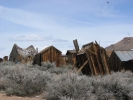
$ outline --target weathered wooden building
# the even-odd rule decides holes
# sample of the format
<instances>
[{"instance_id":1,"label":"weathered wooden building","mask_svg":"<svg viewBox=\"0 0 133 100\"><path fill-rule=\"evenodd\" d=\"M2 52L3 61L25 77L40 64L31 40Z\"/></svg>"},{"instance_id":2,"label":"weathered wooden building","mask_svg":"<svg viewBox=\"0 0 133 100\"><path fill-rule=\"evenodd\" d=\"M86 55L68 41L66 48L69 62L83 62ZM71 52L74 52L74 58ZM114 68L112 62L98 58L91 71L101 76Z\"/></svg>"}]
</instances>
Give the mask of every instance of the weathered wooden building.
<instances>
[{"instance_id":1,"label":"weathered wooden building","mask_svg":"<svg viewBox=\"0 0 133 100\"><path fill-rule=\"evenodd\" d=\"M57 67L59 67L61 64L61 54L62 52L53 46L50 46L41 51L36 55L34 59L34 63L32 64L36 64L41 65L41 62L47 62L48 61L52 63L53 62L55 62Z\"/></svg>"},{"instance_id":2,"label":"weathered wooden building","mask_svg":"<svg viewBox=\"0 0 133 100\"><path fill-rule=\"evenodd\" d=\"M67 65L68 63L68 59L67 55L61 55L61 65Z\"/></svg>"},{"instance_id":3,"label":"weathered wooden building","mask_svg":"<svg viewBox=\"0 0 133 100\"><path fill-rule=\"evenodd\" d=\"M76 54L77 56L76 50L67 50L66 54L68 58L68 64L70 64L76 66Z\"/></svg>"},{"instance_id":4,"label":"weathered wooden building","mask_svg":"<svg viewBox=\"0 0 133 100\"><path fill-rule=\"evenodd\" d=\"M8 56L4 56L3 59L4 61L8 61Z\"/></svg>"},{"instance_id":5,"label":"weathered wooden building","mask_svg":"<svg viewBox=\"0 0 133 100\"><path fill-rule=\"evenodd\" d=\"M93 43L93 42L83 45L81 50L80 51L78 45L77 40L72 41L74 42L74 45L77 52L76 60L78 71L78 72L82 71L83 74L90 75L97 75L101 74L99 75L109 74L110 72L110 70L108 64L108 59L105 49L99 46L97 42Z\"/></svg>"},{"instance_id":6,"label":"weathered wooden building","mask_svg":"<svg viewBox=\"0 0 133 100\"><path fill-rule=\"evenodd\" d=\"M37 53L35 49L32 45L25 49L23 49L18 46L16 45L18 44L14 44L14 45L10 54L9 61L12 61L16 63L23 63L32 62L34 57Z\"/></svg>"},{"instance_id":7,"label":"weathered wooden building","mask_svg":"<svg viewBox=\"0 0 133 100\"><path fill-rule=\"evenodd\" d=\"M4 61L2 60L4 59L0 58L0 63Z\"/></svg>"},{"instance_id":8,"label":"weathered wooden building","mask_svg":"<svg viewBox=\"0 0 133 100\"><path fill-rule=\"evenodd\" d=\"M111 71L120 71L124 69L124 70L128 70L133 71L133 51L113 51L109 59L109 64Z\"/></svg>"}]
</instances>

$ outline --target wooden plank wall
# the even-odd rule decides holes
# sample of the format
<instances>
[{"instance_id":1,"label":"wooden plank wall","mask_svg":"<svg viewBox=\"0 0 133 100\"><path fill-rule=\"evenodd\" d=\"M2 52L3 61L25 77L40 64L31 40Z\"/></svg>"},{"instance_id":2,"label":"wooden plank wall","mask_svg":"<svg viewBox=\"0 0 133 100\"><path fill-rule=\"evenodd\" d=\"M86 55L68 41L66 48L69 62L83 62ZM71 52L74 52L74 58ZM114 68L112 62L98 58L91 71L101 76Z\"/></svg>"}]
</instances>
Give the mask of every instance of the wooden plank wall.
<instances>
[{"instance_id":1,"label":"wooden plank wall","mask_svg":"<svg viewBox=\"0 0 133 100\"><path fill-rule=\"evenodd\" d=\"M111 70L111 71L115 71L116 72L121 70L122 68L121 69L121 64L122 64L120 60L114 52L113 52L110 57L109 60L109 66Z\"/></svg>"},{"instance_id":2,"label":"wooden plank wall","mask_svg":"<svg viewBox=\"0 0 133 100\"><path fill-rule=\"evenodd\" d=\"M60 65L61 53L53 47L50 48L44 52L42 54L41 52L42 59L41 57L41 62L47 62L48 61L52 63L55 62L57 67L61 66Z\"/></svg>"}]
</instances>

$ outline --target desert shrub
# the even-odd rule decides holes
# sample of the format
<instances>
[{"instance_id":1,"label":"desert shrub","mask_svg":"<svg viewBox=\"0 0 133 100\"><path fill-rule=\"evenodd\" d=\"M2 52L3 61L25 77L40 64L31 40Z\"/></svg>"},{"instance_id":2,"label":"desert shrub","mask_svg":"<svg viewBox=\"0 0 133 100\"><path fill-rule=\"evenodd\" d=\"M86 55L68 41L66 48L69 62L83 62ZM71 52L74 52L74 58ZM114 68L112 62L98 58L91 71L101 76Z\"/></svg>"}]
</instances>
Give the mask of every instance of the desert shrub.
<instances>
[{"instance_id":1,"label":"desert shrub","mask_svg":"<svg viewBox=\"0 0 133 100\"><path fill-rule=\"evenodd\" d=\"M5 75L4 76L11 72L12 69L15 68L16 65L13 63L9 61L10 62L4 62L0 63L0 70L1 74Z\"/></svg>"},{"instance_id":2,"label":"desert shrub","mask_svg":"<svg viewBox=\"0 0 133 100\"><path fill-rule=\"evenodd\" d=\"M86 94L89 89L91 89L91 82L89 82L87 76L78 76L77 74L73 73L63 73L65 74L61 74L57 77L59 78L53 82L55 83L48 83L48 86L47 91L49 91L49 95L47 96L52 96L50 95L55 96L62 97L64 96L68 98L81 99L81 98L86 96L88 94Z\"/></svg>"},{"instance_id":3,"label":"desert shrub","mask_svg":"<svg viewBox=\"0 0 133 100\"><path fill-rule=\"evenodd\" d=\"M47 82L48 81L52 81L52 76L48 71L44 71L40 70L39 69L32 66L32 67L28 65L28 66L25 64L10 64L10 62L9 62L5 64L1 64L0 67L0 71L2 74L0 78L0 90L5 89L8 95L12 95L27 96L33 96L31 95L37 94L43 92L46 86Z\"/></svg>"},{"instance_id":4,"label":"desert shrub","mask_svg":"<svg viewBox=\"0 0 133 100\"><path fill-rule=\"evenodd\" d=\"M47 90L49 94L49 95L45 96L48 98L50 96L55 97L53 96L58 97L61 99L61 97L66 97L67 99L80 100L106 100L110 99L117 100L128 100L133 98L133 77L132 79L133 73L129 72L119 72L115 73L110 74L112 75L100 76L93 76L91 77L82 75L78 75L73 73L69 73L61 74L59 75L57 81L56 79L53 83L49 83L48 86Z\"/></svg>"},{"instance_id":5,"label":"desert shrub","mask_svg":"<svg viewBox=\"0 0 133 100\"><path fill-rule=\"evenodd\" d=\"M72 65L64 66L56 67L55 63L46 62L42 62L41 64L42 65L36 68L39 68L41 70L50 72L51 73L59 74L66 73L70 71L74 71L72 69L73 66Z\"/></svg>"},{"instance_id":6,"label":"desert shrub","mask_svg":"<svg viewBox=\"0 0 133 100\"><path fill-rule=\"evenodd\" d=\"M5 77L1 77L0 80L0 90L4 91L6 88L6 83L10 82L9 81L9 79Z\"/></svg>"},{"instance_id":7,"label":"desert shrub","mask_svg":"<svg viewBox=\"0 0 133 100\"><path fill-rule=\"evenodd\" d=\"M0 67L8 65L9 66L15 65L13 62L9 61L4 61L0 63Z\"/></svg>"},{"instance_id":8,"label":"desert shrub","mask_svg":"<svg viewBox=\"0 0 133 100\"><path fill-rule=\"evenodd\" d=\"M17 69L14 69L13 73L6 76L10 79L10 83L9 81L6 85L6 91L8 95L12 95L27 96L31 96L35 94L38 94L44 91L45 88L48 80L49 82L51 79L51 74L48 72L41 71L37 69L33 68L34 69L29 68L23 69L15 68Z\"/></svg>"}]
</instances>

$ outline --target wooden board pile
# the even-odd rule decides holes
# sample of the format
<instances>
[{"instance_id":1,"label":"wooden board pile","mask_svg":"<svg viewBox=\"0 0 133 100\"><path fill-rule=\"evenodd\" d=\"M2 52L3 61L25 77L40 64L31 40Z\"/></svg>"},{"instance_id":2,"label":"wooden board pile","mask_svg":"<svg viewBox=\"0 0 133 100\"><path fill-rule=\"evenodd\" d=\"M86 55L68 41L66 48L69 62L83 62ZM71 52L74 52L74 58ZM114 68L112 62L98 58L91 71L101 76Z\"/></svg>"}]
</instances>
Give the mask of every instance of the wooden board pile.
<instances>
[{"instance_id":1,"label":"wooden board pile","mask_svg":"<svg viewBox=\"0 0 133 100\"><path fill-rule=\"evenodd\" d=\"M24 64L28 63L32 63L33 61L34 56L30 56L24 57L21 55L18 56L18 61L20 61L20 63Z\"/></svg>"},{"instance_id":2,"label":"wooden board pile","mask_svg":"<svg viewBox=\"0 0 133 100\"><path fill-rule=\"evenodd\" d=\"M78 74L81 70L83 74L90 75L101 75L110 74L110 71L108 63L108 57L104 48L100 47L98 43L97 44L96 40L94 44L93 42L83 45L80 51L79 48L77 40L72 41L74 42L74 44L77 54L76 59L76 63L78 70Z\"/></svg>"}]
</instances>

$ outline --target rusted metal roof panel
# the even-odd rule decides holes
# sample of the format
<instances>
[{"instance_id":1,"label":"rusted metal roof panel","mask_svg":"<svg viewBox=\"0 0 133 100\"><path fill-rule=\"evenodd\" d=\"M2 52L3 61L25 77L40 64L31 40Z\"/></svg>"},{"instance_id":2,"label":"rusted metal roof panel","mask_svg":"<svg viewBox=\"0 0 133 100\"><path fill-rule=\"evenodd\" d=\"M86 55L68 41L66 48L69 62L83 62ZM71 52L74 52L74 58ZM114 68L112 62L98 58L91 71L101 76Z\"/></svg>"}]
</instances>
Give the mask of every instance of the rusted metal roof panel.
<instances>
[{"instance_id":1,"label":"rusted metal roof panel","mask_svg":"<svg viewBox=\"0 0 133 100\"><path fill-rule=\"evenodd\" d=\"M132 59L133 59L133 51L114 51L120 59L122 61L128 61Z\"/></svg>"}]
</instances>

